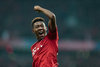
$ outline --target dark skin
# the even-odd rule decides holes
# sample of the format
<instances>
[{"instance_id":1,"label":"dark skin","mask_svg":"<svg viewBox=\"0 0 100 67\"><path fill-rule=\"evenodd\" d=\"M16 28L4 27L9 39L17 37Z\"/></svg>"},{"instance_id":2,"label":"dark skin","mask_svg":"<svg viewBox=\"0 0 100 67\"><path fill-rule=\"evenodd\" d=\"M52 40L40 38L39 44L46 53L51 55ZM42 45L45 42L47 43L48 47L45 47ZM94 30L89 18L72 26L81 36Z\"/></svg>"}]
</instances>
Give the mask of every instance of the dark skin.
<instances>
[{"instance_id":1,"label":"dark skin","mask_svg":"<svg viewBox=\"0 0 100 67\"><path fill-rule=\"evenodd\" d=\"M55 14L48 10L39 6L34 6L34 10L40 12L44 13L49 19L48 26L52 33L56 31L56 25L57 27L56 23L56 19ZM44 23L44 22L39 21L34 23L34 28L32 30L35 34L38 40L39 41L43 39L46 35L47 33L46 34L47 29L45 24Z\"/></svg>"},{"instance_id":2,"label":"dark skin","mask_svg":"<svg viewBox=\"0 0 100 67\"><path fill-rule=\"evenodd\" d=\"M38 40L39 41L43 39L47 34L46 30L47 32L47 28L44 22L38 21L39 22L35 22L34 25L33 32L35 33L36 37Z\"/></svg>"}]
</instances>

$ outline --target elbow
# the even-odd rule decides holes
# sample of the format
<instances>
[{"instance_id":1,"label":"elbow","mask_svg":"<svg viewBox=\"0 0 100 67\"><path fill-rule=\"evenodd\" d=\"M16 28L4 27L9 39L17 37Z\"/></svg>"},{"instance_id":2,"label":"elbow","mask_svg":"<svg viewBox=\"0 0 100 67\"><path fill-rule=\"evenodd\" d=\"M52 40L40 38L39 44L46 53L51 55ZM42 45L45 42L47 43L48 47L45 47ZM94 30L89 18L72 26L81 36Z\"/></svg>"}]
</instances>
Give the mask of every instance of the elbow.
<instances>
[{"instance_id":1,"label":"elbow","mask_svg":"<svg viewBox=\"0 0 100 67\"><path fill-rule=\"evenodd\" d=\"M52 14L50 18L51 19L55 19L56 18L55 14Z\"/></svg>"}]
</instances>

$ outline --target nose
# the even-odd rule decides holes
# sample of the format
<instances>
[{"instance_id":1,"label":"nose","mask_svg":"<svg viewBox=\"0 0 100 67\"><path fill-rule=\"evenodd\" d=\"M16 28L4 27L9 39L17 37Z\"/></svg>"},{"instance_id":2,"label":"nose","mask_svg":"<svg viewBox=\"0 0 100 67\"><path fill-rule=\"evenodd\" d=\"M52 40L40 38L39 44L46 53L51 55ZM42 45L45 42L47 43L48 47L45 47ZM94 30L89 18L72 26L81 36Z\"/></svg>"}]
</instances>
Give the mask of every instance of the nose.
<instances>
[{"instance_id":1,"label":"nose","mask_svg":"<svg viewBox=\"0 0 100 67\"><path fill-rule=\"evenodd\" d=\"M38 29L40 30L44 28L40 27Z\"/></svg>"}]
</instances>

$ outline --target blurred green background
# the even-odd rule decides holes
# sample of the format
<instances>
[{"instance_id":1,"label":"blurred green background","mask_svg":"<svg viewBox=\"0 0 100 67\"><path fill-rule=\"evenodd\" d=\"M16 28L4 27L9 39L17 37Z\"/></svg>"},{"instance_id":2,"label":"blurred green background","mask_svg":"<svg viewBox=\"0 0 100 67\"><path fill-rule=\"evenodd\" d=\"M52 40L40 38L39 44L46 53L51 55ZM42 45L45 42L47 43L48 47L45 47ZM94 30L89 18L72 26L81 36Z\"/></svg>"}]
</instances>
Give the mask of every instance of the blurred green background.
<instances>
[{"instance_id":1,"label":"blurred green background","mask_svg":"<svg viewBox=\"0 0 100 67\"><path fill-rule=\"evenodd\" d=\"M58 59L59 67L100 67L100 0L0 0L0 67L32 67L32 61L31 47L36 41L35 35L32 33L31 20L36 17L39 16L40 16L46 19L46 26L48 22L48 19L44 14L36 12L33 9L34 5L39 5L50 10L55 13L57 21L58 30L59 34L59 48Z\"/></svg>"}]
</instances>

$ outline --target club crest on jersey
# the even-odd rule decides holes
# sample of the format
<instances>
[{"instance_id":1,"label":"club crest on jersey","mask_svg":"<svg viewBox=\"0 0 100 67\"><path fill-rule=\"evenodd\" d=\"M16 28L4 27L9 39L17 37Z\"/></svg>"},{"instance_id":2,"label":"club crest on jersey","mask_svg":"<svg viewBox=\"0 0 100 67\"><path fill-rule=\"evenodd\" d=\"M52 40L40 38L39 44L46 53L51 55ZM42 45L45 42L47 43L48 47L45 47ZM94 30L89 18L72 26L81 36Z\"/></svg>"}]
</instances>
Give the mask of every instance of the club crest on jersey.
<instances>
[{"instance_id":1,"label":"club crest on jersey","mask_svg":"<svg viewBox=\"0 0 100 67\"><path fill-rule=\"evenodd\" d=\"M34 47L32 50L32 58L38 50L42 47L44 46L42 45L38 46L40 47Z\"/></svg>"}]
</instances>

